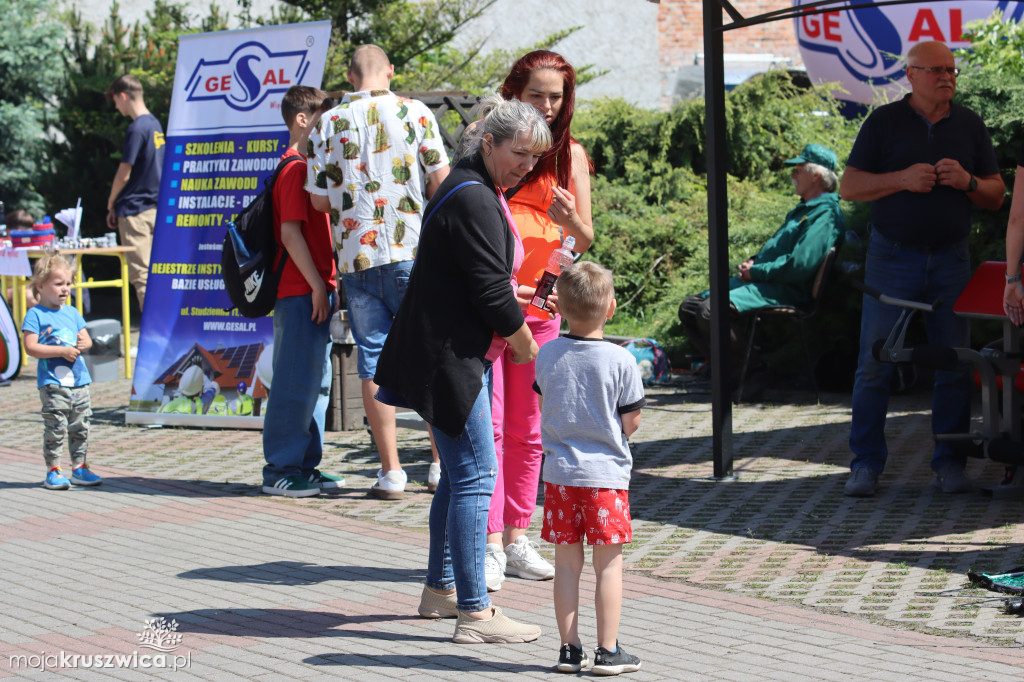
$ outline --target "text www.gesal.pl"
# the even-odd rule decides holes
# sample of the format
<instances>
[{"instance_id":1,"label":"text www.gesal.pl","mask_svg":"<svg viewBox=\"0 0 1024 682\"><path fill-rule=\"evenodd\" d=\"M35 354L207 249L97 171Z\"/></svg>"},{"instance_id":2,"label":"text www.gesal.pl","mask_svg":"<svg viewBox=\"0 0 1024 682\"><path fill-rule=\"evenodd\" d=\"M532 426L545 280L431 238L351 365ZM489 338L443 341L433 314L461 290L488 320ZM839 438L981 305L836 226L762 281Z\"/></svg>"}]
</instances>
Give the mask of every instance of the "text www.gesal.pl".
<instances>
[{"instance_id":1,"label":"text www.gesal.pl","mask_svg":"<svg viewBox=\"0 0 1024 682\"><path fill-rule=\"evenodd\" d=\"M211 320L203 322L203 331L220 331L243 332L255 332L257 328L256 322L251 321L230 321Z\"/></svg>"}]
</instances>

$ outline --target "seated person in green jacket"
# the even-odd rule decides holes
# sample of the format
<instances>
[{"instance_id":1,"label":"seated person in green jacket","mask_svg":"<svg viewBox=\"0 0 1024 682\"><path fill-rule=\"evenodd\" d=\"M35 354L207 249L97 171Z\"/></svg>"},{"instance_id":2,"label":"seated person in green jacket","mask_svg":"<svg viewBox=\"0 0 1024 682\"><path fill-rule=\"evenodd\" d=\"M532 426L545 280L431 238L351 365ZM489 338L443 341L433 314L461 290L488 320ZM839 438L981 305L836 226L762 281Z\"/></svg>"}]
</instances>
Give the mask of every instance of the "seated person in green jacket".
<instances>
[{"instance_id":1,"label":"seated person in green jacket","mask_svg":"<svg viewBox=\"0 0 1024 682\"><path fill-rule=\"evenodd\" d=\"M791 179L800 201L787 215L780 229L771 237L758 254L738 265L738 274L730 279L731 337L733 358L732 375L737 380L743 363L744 344L740 340L738 315L765 307L778 305L807 306L812 303L812 289L817 272L831 247L838 244L844 232L845 223L836 191L838 180L836 173L837 155L819 144L807 144L799 156L784 163L792 168ZM710 360L710 300L708 290L688 298L680 305L679 316L689 338L706 360Z\"/></svg>"}]
</instances>

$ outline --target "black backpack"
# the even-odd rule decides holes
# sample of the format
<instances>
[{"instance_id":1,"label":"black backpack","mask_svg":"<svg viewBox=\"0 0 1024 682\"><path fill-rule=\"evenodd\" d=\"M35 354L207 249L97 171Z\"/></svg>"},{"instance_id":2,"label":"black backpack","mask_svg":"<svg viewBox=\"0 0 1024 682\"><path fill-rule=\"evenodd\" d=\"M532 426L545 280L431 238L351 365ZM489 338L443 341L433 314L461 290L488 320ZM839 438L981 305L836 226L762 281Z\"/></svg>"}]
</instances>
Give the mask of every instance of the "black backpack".
<instances>
[{"instance_id":1,"label":"black backpack","mask_svg":"<svg viewBox=\"0 0 1024 682\"><path fill-rule=\"evenodd\" d=\"M273 211L273 186L279 173L290 162L303 160L300 155L291 155L280 161L271 177L265 180L264 188L257 197L240 212L233 223L228 222L228 230L224 237L222 253L222 276L229 299L240 314L248 318L258 318L268 315L275 306L279 281L289 254L285 251L277 268L273 269L277 248Z\"/></svg>"}]
</instances>

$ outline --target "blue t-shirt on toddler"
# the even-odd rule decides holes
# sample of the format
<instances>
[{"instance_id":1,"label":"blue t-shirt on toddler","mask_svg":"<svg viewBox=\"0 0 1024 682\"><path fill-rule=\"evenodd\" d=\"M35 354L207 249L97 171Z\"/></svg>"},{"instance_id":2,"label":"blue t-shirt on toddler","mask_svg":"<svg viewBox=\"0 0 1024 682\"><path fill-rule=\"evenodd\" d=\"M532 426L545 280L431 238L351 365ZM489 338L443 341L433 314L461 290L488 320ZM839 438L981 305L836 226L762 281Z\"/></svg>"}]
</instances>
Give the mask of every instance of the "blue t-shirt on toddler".
<instances>
[{"instance_id":1,"label":"blue t-shirt on toddler","mask_svg":"<svg viewBox=\"0 0 1024 682\"><path fill-rule=\"evenodd\" d=\"M75 346L79 332L86 327L86 322L76 308L66 305L58 309L52 309L41 305L37 305L27 311L21 331L37 334L39 343L44 345L65 346ZM37 386L54 385L66 387L79 387L92 383L91 376L81 354L73 363L61 358L38 359L37 372Z\"/></svg>"}]
</instances>

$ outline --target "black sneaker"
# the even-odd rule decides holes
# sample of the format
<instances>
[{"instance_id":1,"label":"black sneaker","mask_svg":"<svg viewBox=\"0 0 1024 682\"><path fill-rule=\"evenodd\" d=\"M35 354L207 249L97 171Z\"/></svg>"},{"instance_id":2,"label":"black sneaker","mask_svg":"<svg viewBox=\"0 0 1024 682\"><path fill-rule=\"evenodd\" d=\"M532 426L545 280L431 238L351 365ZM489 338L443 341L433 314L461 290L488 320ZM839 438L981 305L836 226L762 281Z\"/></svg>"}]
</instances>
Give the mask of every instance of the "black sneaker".
<instances>
[{"instance_id":1,"label":"black sneaker","mask_svg":"<svg viewBox=\"0 0 1024 682\"><path fill-rule=\"evenodd\" d=\"M641 667L640 659L625 652L623 648L617 644L617 650L613 653L599 646L595 649L595 660L592 670L592 674L606 676L638 671Z\"/></svg>"},{"instance_id":2,"label":"black sneaker","mask_svg":"<svg viewBox=\"0 0 1024 682\"><path fill-rule=\"evenodd\" d=\"M582 648L569 644L565 644L560 648L559 659L556 667L557 671L567 673L577 673L589 666L589 661L586 653Z\"/></svg>"}]
</instances>

